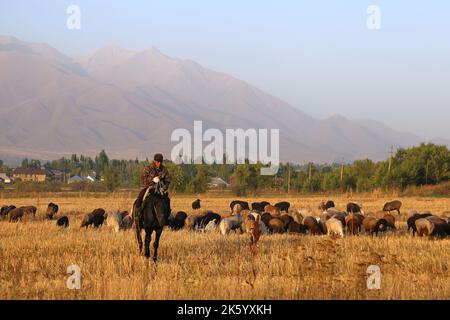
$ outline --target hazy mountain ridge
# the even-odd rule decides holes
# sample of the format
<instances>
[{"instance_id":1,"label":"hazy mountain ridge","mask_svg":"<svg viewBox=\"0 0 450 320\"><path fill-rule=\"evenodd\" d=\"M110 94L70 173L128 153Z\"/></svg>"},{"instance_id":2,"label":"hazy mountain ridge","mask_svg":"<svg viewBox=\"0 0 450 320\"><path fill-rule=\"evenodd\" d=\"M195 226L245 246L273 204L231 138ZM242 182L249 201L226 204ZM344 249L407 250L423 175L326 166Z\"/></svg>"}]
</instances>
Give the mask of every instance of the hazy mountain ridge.
<instances>
[{"instance_id":1,"label":"hazy mountain ridge","mask_svg":"<svg viewBox=\"0 0 450 320\"><path fill-rule=\"evenodd\" d=\"M193 61L173 59L152 48L139 52L130 51L113 45L100 49L88 56L71 58L44 44L30 44L11 37L0 37L0 115L2 122L0 129L0 155L38 155L42 158L52 158L76 152L92 155L104 148L113 156L121 158L130 158L147 156L157 150L169 153L172 146L170 139L171 132L178 127L192 130L194 120L203 120L205 128L280 128L280 156L282 160L327 162L365 158L382 159L386 157L389 146L408 146L417 144L423 140L411 134L398 132L374 121L353 121L337 115L325 120L318 120L246 83L223 73L208 70Z\"/></svg>"}]
</instances>

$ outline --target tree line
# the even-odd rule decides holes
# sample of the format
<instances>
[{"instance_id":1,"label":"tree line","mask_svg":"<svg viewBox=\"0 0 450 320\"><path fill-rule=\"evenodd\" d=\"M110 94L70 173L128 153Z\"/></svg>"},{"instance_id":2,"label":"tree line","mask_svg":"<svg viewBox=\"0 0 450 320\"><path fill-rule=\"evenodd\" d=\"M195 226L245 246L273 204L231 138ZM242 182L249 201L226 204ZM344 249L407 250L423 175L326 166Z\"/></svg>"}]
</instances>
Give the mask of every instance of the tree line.
<instances>
[{"instance_id":1,"label":"tree line","mask_svg":"<svg viewBox=\"0 0 450 320\"><path fill-rule=\"evenodd\" d=\"M383 190L396 189L403 190L409 186L436 185L450 180L450 152L447 147L433 144L421 144L420 146L399 150L387 160L376 162L369 159L357 160L350 164L318 164L310 163L301 165L288 163L281 164L278 173L273 176L263 176L259 174L263 164L215 164L211 165L201 164L185 164L177 165L170 161L164 162L172 177L171 191L190 193L205 193L208 189L208 183L212 177L219 177L231 184L232 192L237 195L255 195L265 192L294 192L298 193L343 192L351 190L355 192L370 192L378 189ZM63 158L47 162L43 164L38 160L23 159L21 167L30 168L43 168L63 171L71 176L76 175L85 176L95 174L101 182L74 184L73 188L88 191L113 191L119 188L136 188L140 186L140 177L144 166L150 164L149 159L120 160L110 159L103 149L95 158L75 154L68 158ZM6 171L7 167L0 161L1 170Z\"/></svg>"}]
</instances>

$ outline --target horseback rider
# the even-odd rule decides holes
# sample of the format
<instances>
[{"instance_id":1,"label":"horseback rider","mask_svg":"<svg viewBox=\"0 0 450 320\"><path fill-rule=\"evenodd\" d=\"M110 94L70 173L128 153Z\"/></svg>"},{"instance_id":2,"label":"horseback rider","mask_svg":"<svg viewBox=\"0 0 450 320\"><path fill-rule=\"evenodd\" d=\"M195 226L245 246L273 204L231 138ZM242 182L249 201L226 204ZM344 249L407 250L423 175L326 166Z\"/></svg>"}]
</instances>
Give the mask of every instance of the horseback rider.
<instances>
[{"instance_id":1,"label":"horseback rider","mask_svg":"<svg viewBox=\"0 0 450 320\"><path fill-rule=\"evenodd\" d=\"M150 165L144 167L141 177L141 190L135 202L134 209L134 218L137 225L139 223L143 209L147 202L152 203L157 196L162 199L164 204L164 214L167 220L170 214L170 199L168 195L168 190L171 178L169 173L165 166L162 164L163 160L163 155L159 153L154 155L154 159Z\"/></svg>"}]
</instances>

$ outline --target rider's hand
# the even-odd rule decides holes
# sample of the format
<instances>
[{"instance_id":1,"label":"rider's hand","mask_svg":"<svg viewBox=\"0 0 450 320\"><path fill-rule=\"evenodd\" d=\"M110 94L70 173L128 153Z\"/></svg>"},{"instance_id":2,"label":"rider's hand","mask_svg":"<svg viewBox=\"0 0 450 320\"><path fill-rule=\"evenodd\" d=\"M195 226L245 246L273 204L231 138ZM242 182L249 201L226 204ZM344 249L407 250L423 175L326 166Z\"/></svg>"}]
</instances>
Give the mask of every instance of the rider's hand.
<instances>
[{"instance_id":1,"label":"rider's hand","mask_svg":"<svg viewBox=\"0 0 450 320\"><path fill-rule=\"evenodd\" d=\"M155 183L159 183L160 182L160 178L159 177L155 177L154 179L153 177L153 182Z\"/></svg>"}]
</instances>

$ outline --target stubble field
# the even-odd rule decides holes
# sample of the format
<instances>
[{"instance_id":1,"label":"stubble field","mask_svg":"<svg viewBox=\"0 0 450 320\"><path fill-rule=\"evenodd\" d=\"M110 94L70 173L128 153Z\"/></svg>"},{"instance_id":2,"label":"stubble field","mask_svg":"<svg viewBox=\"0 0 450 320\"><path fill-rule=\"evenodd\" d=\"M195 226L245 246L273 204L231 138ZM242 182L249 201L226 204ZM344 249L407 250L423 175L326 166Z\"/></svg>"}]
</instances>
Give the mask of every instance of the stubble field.
<instances>
[{"instance_id":1,"label":"stubble field","mask_svg":"<svg viewBox=\"0 0 450 320\"><path fill-rule=\"evenodd\" d=\"M161 238L157 268L138 254L133 230L116 232L105 226L97 230L79 228L83 213L102 207L107 210L128 210L133 200L131 196L118 195L109 197L72 197L0 199L0 204L29 205L39 206L36 219L26 218L18 224L0 220L0 299L450 299L450 239L434 240L415 237L406 233L406 213L412 210L424 211L429 210L437 214L450 209L450 198L402 198L404 205L402 217L396 216L398 231L375 237L365 235L347 236L340 240L326 236L274 235L262 236L257 254L253 256L249 248L249 241L246 235L223 236L217 233L173 232L165 228ZM282 200L290 202L293 209L309 208L318 214L317 204L328 197L272 197L263 197L272 203ZM373 197L356 197L352 199L342 196L333 198L340 209L350 200L362 202L366 212L380 210L385 202L392 199ZM43 215L50 200L61 206L58 215L69 213L70 225L68 229L59 229L53 221L45 221ZM231 197L205 196L202 200L202 209L211 209L219 213L228 211ZM67 289L67 267L74 264L81 268L82 286L80 290ZM381 290L367 290L368 265L378 265L381 269ZM189 212L194 196L174 196L171 203L174 211L183 210ZM249 201L261 201L262 198L245 198Z\"/></svg>"}]
</instances>

